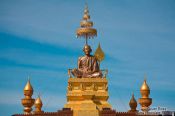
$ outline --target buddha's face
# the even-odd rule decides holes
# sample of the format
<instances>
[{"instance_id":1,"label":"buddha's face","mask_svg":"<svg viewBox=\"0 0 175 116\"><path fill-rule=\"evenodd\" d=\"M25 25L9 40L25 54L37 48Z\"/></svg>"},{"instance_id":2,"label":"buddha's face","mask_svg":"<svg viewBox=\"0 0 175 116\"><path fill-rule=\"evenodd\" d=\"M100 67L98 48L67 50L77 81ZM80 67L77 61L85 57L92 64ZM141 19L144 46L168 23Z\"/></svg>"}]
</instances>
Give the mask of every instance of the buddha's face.
<instances>
[{"instance_id":1,"label":"buddha's face","mask_svg":"<svg viewBox=\"0 0 175 116\"><path fill-rule=\"evenodd\" d=\"M90 55L91 50L90 46L86 45L83 50L85 54L86 55Z\"/></svg>"}]
</instances>

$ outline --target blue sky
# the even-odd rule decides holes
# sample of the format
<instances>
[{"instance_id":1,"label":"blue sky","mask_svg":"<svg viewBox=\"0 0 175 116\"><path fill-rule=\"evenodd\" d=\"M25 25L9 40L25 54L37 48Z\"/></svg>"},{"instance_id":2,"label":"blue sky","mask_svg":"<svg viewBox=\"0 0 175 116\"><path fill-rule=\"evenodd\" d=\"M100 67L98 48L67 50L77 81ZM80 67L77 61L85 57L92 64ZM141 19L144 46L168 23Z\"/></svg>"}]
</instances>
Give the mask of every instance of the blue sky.
<instances>
[{"instance_id":1,"label":"blue sky","mask_svg":"<svg viewBox=\"0 0 175 116\"><path fill-rule=\"evenodd\" d=\"M45 111L56 111L61 108L66 102L66 89L68 77L67 73L67 69L76 67L77 58L83 54L82 50L84 43L84 39L77 39L75 35L75 30L79 27L79 23L82 18L84 6L86 1L82 0L70 1L72 0L24 0L0 0L0 93L0 115L7 116L16 113L22 113L23 108L20 101L23 97L23 90L29 75L34 89L34 99L40 92L44 104L43 109ZM109 82L109 101L117 111L127 111L129 108L128 103L131 97L133 91L137 100L140 96L139 90L144 78L144 74L147 73L147 81L151 89L151 93L150 97L154 100L152 106L161 106L166 107L170 110L175 110L175 77L174 79L175 71L175 0L113 0L109 1L105 0L87 0L92 21L94 21L94 26L98 31L98 37L89 41L94 51L97 48L99 41L106 56L100 67L109 70L108 78ZM139 104L137 109L140 109Z\"/></svg>"}]
</instances>

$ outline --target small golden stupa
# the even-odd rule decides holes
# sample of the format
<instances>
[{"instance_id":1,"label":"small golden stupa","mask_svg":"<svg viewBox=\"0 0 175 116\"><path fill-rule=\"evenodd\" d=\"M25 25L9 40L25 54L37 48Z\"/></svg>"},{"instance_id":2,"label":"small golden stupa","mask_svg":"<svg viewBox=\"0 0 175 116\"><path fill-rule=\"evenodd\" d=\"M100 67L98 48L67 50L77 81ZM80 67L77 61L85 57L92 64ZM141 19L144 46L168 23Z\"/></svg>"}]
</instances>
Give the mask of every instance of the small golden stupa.
<instances>
[{"instance_id":1,"label":"small golden stupa","mask_svg":"<svg viewBox=\"0 0 175 116\"><path fill-rule=\"evenodd\" d=\"M41 97L40 99L40 94L36 100L35 99L35 103L34 106L35 104L35 109L34 113L36 114L40 114L45 112L41 110L43 105L42 102Z\"/></svg>"},{"instance_id":2,"label":"small golden stupa","mask_svg":"<svg viewBox=\"0 0 175 116\"><path fill-rule=\"evenodd\" d=\"M24 88L24 94L25 98L22 99L21 102L24 107L24 113L26 114L30 114L32 110L32 106L33 106L35 100L32 98L33 93L33 89L30 83L30 81L29 79L25 87Z\"/></svg>"},{"instance_id":3,"label":"small golden stupa","mask_svg":"<svg viewBox=\"0 0 175 116\"><path fill-rule=\"evenodd\" d=\"M138 99L140 100L138 100L141 106L141 110L145 113L143 114L147 114L149 110L149 107L152 103L152 98L149 98L150 93L150 89L148 85L147 84L146 79L145 79L140 89L140 92L142 97L140 98Z\"/></svg>"},{"instance_id":4,"label":"small golden stupa","mask_svg":"<svg viewBox=\"0 0 175 116\"><path fill-rule=\"evenodd\" d=\"M136 108L137 108L137 100L136 102L135 98L133 93L129 103L130 108L132 108L127 112L134 112L132 113L136 112L134 113L138 112Z\"/></svg>"}]
</instances>

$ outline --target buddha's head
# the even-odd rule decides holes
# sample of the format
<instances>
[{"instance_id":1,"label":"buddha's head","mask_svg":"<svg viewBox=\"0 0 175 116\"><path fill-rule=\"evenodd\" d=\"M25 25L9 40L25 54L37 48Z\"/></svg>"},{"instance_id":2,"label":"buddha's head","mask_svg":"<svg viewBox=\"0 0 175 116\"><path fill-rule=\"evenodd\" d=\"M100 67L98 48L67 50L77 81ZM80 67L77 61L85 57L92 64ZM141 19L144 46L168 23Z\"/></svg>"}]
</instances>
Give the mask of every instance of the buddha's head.
<instances>
[{"instance_id":1,"label":"buddha's head","mask_svg":"<svg viewBox=\"0 0 175 116\"><path fill-rule=\"evenodd\" d=\"M90 46L86 44L83 49L83 50L85 54L86 55L90 55L90 53L92 50Z\"/></svg>"}]
</instances>

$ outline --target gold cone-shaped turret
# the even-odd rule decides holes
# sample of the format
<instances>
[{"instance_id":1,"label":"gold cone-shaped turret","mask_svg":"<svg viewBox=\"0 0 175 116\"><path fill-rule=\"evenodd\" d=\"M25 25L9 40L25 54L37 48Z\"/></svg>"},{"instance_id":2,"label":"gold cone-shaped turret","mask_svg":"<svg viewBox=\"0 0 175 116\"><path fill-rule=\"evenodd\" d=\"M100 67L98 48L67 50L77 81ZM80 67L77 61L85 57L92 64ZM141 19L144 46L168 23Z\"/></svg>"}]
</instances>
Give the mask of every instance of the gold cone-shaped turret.
<instances>
[{"instance_id":1,"label":"gold cone-shaped turret","mask_svg":"<svg viewBox=\"0 0 175 116\"><path fill-rule=\"evenodd\" d=\"M144 98L148 98L150 93L150 89L148 85L147 84L146 79L145 79L140 89L140 91L143 99Z\"/></svg>"},{"instance_id":2,"label":"gold cone-shaped turret","mask_svg":"<svg viewBox=\"0 0 175 116\"><path fill-rule=\"evenodd\" d=\"M26 98L30 98L33 94L33 88L30 82L30 79L28 79L28 81L24 88L24 94Z\"/></svg>"},{"instance_id":3,"label":"gold cone-shaped turret","mask_svg":"<svg viewBox=\"0 0 175 116\"><path fill-rule=\"evenodd\" d=\"M135 98L133 93L132 96L130 100L129 105L131 109L130 108L129 112L137 112L136 107L137 109L137 100L136 102Z\"/></svg>"},{"instance_id":4,"label":"gold cone-shaped turret","mask_svg":"<svg viewBox=\"0 0 175 116\"><path fill-rule=\"evenodd\" d=\"M77 29L76 34L78 38L81 37L85 38L86 40L86 45L87 43L87 39L94 38L96 35L97 37L97 30L93 28L92 29L93 23L94 22L90 21L90 17L88 8L87 4L86 4L84 12L83 19L80 23L80 25L81 27Z\"/></svg>"},{"instance_id":5,"label":"gold cone-shaped turret","mask_svg":"<svg viewBox=\"0 0 175 116\"><path fill-rule=\"evenodd\" d=\"M33 91L32 84L31 86L30 81L29 79L25 87L24 88L24 94L25 98L22 99L21 102L24 107L24 113L26 114L30 114L32 110L32 107L34 103L34 99L32 99Z\"/></svg>"},{"instance_id":6,"label":"gold cone-shaped turret","mask_svg":"<svg viewBox=\"0 0 175 116\"><path fill-rule=\"evenodd\" d=\"M42 105L42 101L39 95L38 97L35 101L35 109L34 113L37 114L43 113L43 111L41 110L43 103Z\"/></svg>"},{"instance_id":7,"label":"gold cone-shaped turret","mask_svg":"<svg viewBox=\"0 0 175 116\"><path fill-rule=\"evenodd\" d=\"M152 99L150 97L149 99L150 90L149 86L147 84L146 79L145 79L140 89L140 92L142 97L140 99L139 97L139 102L141 106L141 110L145 113L143 114L147 114L149 109L149 107L152 103Z\"/></svg>"},{"instance_id":8,"label":"gold cone-shaped turret","mask_svg":"<svg viewBox=\"0 0 175 116\"><path fill-rule=\"evenodd\" d=\"M141 91L146 90L146 91L150 91L149 86L148 87L147 83L145 79L140 89Z\"/></svg>"},{"instance_id":9,"label":"gold cone-shaped turret","mask_svg":"<svg viewBox=\"0 0 175 116\"><path fill-rule=\"evenodd\" d=\"M38 96L38 97L35 101L35 106L38 107L42 107L43 104L42 103L40 96Z\"/></svg>"},{"instance_id":10,"label":"gold cone-shaped turret","mask_svg":"<svg viewBox=\"0 0 175 116\"><path fill-rule=\"evenodd\" d=\"M33 87L31 86L30 79L29 79L25 87L24 86L24 91L32 91L33 93Z\"/></svg>"}]
</instances>

